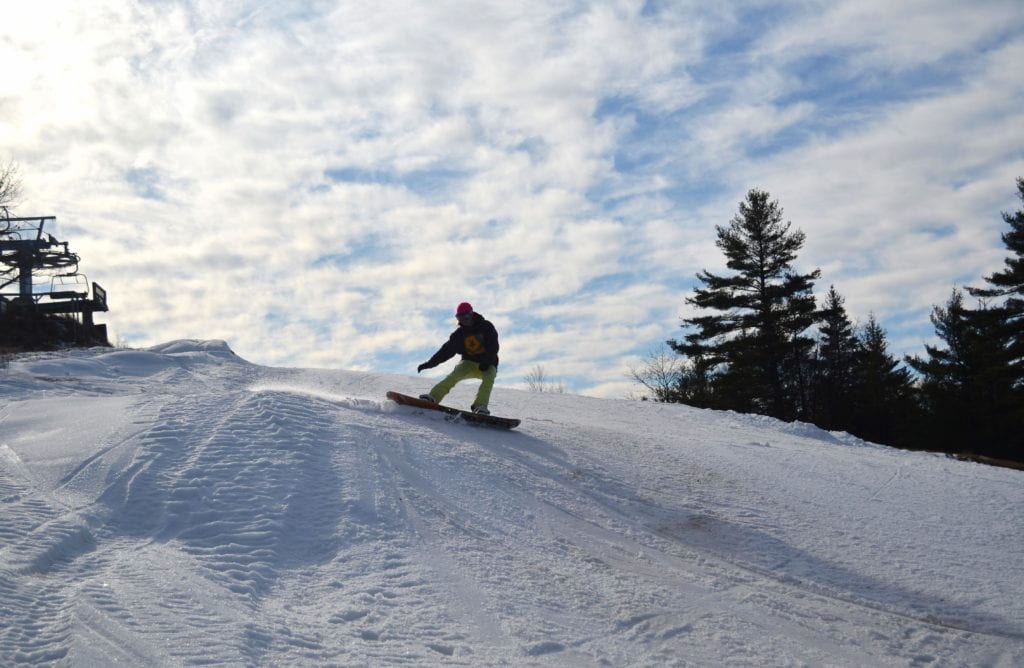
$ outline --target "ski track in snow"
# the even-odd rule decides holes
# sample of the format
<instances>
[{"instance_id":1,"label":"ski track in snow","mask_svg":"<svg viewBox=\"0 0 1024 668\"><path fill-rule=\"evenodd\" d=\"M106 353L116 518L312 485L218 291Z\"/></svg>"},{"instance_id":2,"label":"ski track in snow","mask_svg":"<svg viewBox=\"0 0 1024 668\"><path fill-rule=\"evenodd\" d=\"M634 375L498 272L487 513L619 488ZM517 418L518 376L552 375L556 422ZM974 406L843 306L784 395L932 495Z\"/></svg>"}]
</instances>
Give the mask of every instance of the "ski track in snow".
<instances>
[{"instance_id":1,"label":"ski track in snow","mask_svg":"<svg viewBox=\"0 0 1024 668\"><path fill-rule=\"evenodd\" d=\"M517 432L493 431L397 406L382 398L386 388L415 393L423 380L334 371L272 369L246 364L220 343L181 341L142 351L85 351L20 357L0 378L0 664L75 665L398 665L1024 665L1024 590L1019 573L1023 497L1020 473L881 448L804 425L682 407L496 390L494 406L525 419ZM472 390L459 386L451 401L467 401Z\"/></svg>"}]
</instances>

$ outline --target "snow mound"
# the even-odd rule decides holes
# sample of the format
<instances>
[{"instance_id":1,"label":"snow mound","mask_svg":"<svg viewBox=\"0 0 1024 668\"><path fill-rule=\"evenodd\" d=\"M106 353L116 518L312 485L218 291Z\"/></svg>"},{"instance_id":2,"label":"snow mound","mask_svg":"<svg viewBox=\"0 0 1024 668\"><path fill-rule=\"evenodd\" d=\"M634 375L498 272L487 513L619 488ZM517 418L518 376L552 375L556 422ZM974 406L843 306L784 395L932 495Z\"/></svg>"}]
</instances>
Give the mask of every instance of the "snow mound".
<instances>
[{"instance_id":1,"label":"snow mound","mask_svg":"<svg viewBox=\"0 0 1024 668\"><path fill-rule=\"evenodd\" d=\"M271 664L566 665L888 665L1024 665L1024 583L1016 575L1024 545L1024 490L1020 472L876 446L804 425L680 406L495 390L492 408L524 420L516 432L487 430L398 406L383 398L388 389L416 395L431 384L427 379L337 371L264 368L240 360L223 341L182 340L142 350L101 349L19 357L0 373L0 663L91 665ZM452 405L468 405L476 388L462 384L449 396Z\"/></svg>"},{"instance_id":2,"label":"snow mound","mask_svg":"<svg viewBox=\"0 0 1024 668\"><path fill-rule=\"evenodd\" d=\"M177 340L156 345L148 349L152 353L163 355L195 357L202 355L208 358L226 357L231 358L236 356L224 340Z\"/></svg>"}]
</instances>

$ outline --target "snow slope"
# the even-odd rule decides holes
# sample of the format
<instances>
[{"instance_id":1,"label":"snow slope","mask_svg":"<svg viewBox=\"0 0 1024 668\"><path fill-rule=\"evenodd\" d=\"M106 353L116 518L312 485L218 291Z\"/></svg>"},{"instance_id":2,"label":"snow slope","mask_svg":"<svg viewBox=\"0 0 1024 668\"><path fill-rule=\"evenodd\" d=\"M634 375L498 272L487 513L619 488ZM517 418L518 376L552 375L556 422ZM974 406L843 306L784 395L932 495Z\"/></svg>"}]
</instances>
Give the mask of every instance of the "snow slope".
<instances>
[{"instance_id":1,"label":"snow slope","mask_svg":"<svg viewBox=\"0 0 1024 668\"><path fill-rule=\"evenodd\" d=\"M93 350L19 357L0 373L0 664L121 665L391 665L1024 665L1024 478L1020 472L884 448L805 425L679 406L496 389L492 410L525 420L511 433L455 423L385 401L386 389L419 394L432 380L337 371L264 368L239 360L223 342L177 341L145 350ZM449 397L454 405L467 405L475 387L463 384Z\"/></svg>"}]
</instances>

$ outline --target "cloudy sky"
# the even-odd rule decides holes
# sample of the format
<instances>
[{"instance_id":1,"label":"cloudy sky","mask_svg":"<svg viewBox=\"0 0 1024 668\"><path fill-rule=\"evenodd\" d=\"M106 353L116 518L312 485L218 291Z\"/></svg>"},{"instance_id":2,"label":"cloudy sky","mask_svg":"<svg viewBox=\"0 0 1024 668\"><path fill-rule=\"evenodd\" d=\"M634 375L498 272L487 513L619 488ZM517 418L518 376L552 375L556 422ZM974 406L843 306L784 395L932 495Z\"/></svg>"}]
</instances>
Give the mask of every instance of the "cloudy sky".
<instances>
[{"instance_id":1,"label":"cloudy sky","mask_svg":"<svg viewBox=\"0 0 1024 668\"><path fill-rule=\"evenodd\" d=\"M16 160L24 187L17 215L56 215L56 234L82 256L82 271L107 289L112 311L105 315L113 341L135 348L183 337L226 340L241 357L267 365L339 368L413 374L451 332L455 305L467 299L498 326L503 341L499 385L518 386L537 365L569 391L617 398L639 389L626 376L667 338L677 338L698 270L725 271L713 226L727 224L750 188L767 190L807 238L796 269L822 268L819 296L835 284L852 318L863 323L872 312L887 331L894 354L919 353L934 333L927 316L957 285L974 284L1003 265L1001 212L1019 209L1014 179L1024 175L1024 18L1019 0L631 1L307 0L303 1L47 1L6 6L0 28L0 163ZM448 369L425 372L425 387Z\"/></svg>"}]
</instances>

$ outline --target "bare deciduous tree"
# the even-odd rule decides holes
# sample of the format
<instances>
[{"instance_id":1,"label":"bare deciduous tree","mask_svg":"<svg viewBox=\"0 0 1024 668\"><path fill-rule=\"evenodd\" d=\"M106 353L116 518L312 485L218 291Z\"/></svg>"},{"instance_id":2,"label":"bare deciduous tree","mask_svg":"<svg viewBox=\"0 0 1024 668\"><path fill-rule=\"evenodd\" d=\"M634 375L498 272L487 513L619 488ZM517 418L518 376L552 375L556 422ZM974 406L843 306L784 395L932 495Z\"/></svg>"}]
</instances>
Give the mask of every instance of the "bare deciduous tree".
<instances>
[{"instance_id":1,"label":"bare deciduous tree","mask_svg":"<svg viewBox=\"0 0 1024 668\"><path fill-rule=\"evenodd\" d=\"M564 393L565 389L563 383L558 383L548 380L546 373L542 365L538 364L525 376L525 381L530 391L545 393Z\"/></svg>"},{"instance_id":2,"label":"bare deciduous tree","mask_svg":"<svg viewBox=\"0 0 1024 668\"><path fill-rule=\"evenodd\" d=\"M21 194L21 180L18 171L18 166L12 159L5 164L0 166L0 208L5 216L9 214L10 210L17 204Z\"/></svg>"},{"instance_id":3,"label":"bare deciduous tree","mask_svg":"<svg viewBox=\"0 0 1024 668\"><path fill-rule=\"evenodd\" d=\"M662 402L675 401L679 389L680 380L685 370L685 361L679 356L669 349L665 344L650 353L643 366L638 368L630 367L630 376L649 391L653 400Z\"/></svg>"}]
</instances>

